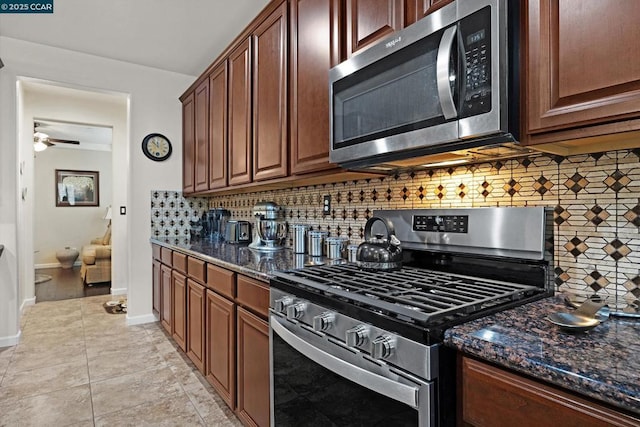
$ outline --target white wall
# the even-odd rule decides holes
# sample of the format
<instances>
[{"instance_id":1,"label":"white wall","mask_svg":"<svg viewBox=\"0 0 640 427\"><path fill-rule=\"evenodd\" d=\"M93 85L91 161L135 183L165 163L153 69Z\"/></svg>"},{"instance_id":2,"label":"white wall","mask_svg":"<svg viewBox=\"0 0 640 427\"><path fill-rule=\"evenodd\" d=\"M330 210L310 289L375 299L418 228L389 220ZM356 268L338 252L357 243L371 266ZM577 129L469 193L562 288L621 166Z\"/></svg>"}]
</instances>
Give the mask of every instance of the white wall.
<instances>
[{"instance_id":1,"label":"white wall","mask_svg":"<svg viewBox=\"0 0 640 427\"><path fill-rule=\"evenodd\" d=\"M71 247L81 251L82 246L89 244L92 238L103 237L109 221L103 218L112 199L112 170L111 151L103 151L72 149L55 146L35 154L34 171L34 259L35 267L51 267L59 264L55 252L63 247ZM56 207L55 169L99 171L98 189L99 207L79 206Z\"/></svg>"},{"instance_id":2,"label":"white wall","mask_svg":"<svg viewBox=\"0 0 640 427\"><path fill-rule=\"evenodd\" d=\"M151 254L149 242L150 218L150 191L156 188L181 189L181 105L177 97L195 80L195 76L189 76L26 42L0 36L0 56L6 66L0 70L0 240L6 247L0 263L0 346L16 339L19 334L19 307L31 294L21 294L27 285L18 272L19 256L32 256L34 250L27 239L18 239L19 234L30 234L22 228L33 226L19 219L18 213L25 209L19 195L19 186L30 182L19 182L19 162L29 159L33 130L19 120L22 107L19 103L16 81L23 77L55 82L77 88L115 92L129 95L129 129L114 130L114 142L118 137L127 142L122 146L114 146L113 205L115 209L113 223L113 248L121 246L126 250L113 252L113 263L122 266L113 272L112 288L126 289L128 294L128 323L142 322L152 319ZM161 132L173 142L175 152L166 162L152 162L141 153L140 146L143 137L150 132ZM118 215L118 206L127 207L127 216Z\"/></svg>"}]
</instances>

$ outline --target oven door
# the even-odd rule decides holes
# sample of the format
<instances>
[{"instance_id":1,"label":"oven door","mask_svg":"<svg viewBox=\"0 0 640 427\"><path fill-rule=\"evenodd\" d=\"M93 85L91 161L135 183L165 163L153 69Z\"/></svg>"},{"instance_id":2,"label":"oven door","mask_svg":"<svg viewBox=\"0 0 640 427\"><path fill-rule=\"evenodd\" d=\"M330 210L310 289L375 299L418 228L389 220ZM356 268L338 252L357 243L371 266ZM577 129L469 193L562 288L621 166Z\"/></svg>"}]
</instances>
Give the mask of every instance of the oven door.
<instances>
[{"instance_id":1,"label":"oven door","mask_svg":"<svg viewBox=\"0 0 640 427\"><path fill-rule=\"evenodd\" d=\"M296 322L292 322L272 313L270 317L270 332L271 416L272 426L435 426L434 384L397 370L383 362L374 361L356 349L348 348L338 341L325 335L314 332Z\"/></svg>"}]
</instances>

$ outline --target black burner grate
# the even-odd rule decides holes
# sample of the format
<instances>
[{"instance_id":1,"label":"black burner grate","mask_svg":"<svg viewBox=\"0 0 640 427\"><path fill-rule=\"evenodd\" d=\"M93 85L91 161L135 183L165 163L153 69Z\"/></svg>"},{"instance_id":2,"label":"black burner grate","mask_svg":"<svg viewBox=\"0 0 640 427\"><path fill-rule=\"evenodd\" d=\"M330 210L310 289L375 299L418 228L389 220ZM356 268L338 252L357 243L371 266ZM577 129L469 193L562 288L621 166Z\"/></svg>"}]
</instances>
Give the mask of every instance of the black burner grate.
<instances>
[{"instance_id":1,"label":"black burner grate","mask_svg":"<svg viewBox=\"0 0 640 427\"><path fill-rule=\"evenodd\" d=\"M541 288L533 286L423 269L407 267L397 271L383 271L375 272L365 271L352 264L318 266L297 270L275 273L278 278L287 282L312 289L333 297L337 297L350 302L425 325L448 316L471 314L486 308L510 301L515 301L540 292Z\"/></svg>"}]
</instances>

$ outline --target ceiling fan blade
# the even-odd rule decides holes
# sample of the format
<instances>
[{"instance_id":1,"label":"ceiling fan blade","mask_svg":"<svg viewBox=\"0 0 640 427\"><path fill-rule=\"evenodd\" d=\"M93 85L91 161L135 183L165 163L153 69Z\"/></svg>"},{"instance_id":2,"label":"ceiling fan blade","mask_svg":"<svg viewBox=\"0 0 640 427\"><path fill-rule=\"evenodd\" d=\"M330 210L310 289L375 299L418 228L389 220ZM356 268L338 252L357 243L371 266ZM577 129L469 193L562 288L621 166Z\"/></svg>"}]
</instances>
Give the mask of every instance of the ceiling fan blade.
<instances>
[{"instance_id":1,"label":"ceiling fan blade","mask_svg":"<svg viewBox=\"0 0 640 427\"><path fill-rule=\"evenodd\" d=\"M69 140L53 138L48 138L48 141L56 143L62 143L78 145L80 144L80 142L75 140Z\"/></svg>"}]
</instances>

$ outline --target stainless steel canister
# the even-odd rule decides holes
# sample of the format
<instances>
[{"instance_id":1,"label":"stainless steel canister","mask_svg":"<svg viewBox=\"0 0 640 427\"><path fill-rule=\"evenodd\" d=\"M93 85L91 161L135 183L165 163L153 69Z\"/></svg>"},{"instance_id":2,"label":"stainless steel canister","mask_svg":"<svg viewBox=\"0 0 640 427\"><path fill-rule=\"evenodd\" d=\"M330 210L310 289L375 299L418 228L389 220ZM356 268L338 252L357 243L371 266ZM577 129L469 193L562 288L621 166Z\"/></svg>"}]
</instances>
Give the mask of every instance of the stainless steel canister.
<instances>
[{"instance_id":1,"label":"stainless steel canister","mask_svg":"<svg viewBox=\"0 0 640 427\"><path fill-rule=\"evenodd\" d=\"M307 224L292 224L292 236L293 240L292 245L293 252L297 254L302 254L306 253L307 249L306 235L309 227Z\"/></svg>"},{"instance_id":2,"label":"stainless steel canister","mask_svg":"<svg viewBox=\"0 0 640 427\"><path fill-rule=\"evenodd\" d=\"M344 257L344 252L345 252L348 240L342 237L327 237L325 241L326 250L326 254L327 258L334 259L340 259Z\"/></svg>"},{"instance_id":3,"label":"stainless steel canister","mask_svg":"<svg viewBox=\"0 0 640 427\"><path fill-rule=\"evenodd\" d=\"M357 262L357 254L358 246L360 245L354 244L349 244L347 247L347 256L348 262L354 263Z\"/></svg>"},{"instance_id":4,"label":"stainless steel canister","mask_svg":"<svg viewBox=\"0 0 640 427\"><path fill-rule=\"evenodd\" d=\"M309 231L308 234L309 237L308 252L310 256L323 256L323 251L324 241L328 234L326 231Z\"/></svg>"}]
</instances>

